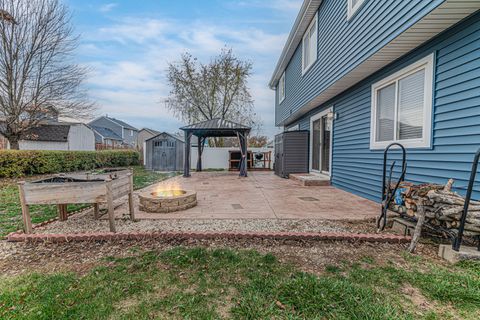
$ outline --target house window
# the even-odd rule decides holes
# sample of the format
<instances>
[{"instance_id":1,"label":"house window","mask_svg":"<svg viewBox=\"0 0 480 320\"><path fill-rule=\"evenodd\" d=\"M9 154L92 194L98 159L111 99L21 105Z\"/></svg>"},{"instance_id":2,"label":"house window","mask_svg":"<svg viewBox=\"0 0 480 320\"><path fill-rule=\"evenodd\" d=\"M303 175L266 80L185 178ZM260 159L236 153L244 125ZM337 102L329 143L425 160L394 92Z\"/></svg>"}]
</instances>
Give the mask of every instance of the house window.
<instances>
[{"instance_id":1,"label":"house window","mask_svg":"<svg viewBox=\"0 0 480 320\"><path fill-rule=\"evenodd\" d=\"M316 14L303 37L302 46L302 75L306 73L316 60L317 58L317 16Z\"/></svg>"},{"instance_id":2,"label":"house window","mask_svg":"<svg viewBox=\"0 0 480 320\"><path fill-rule=\"evenodd\" d=\"M132 130L130 130L130 136L133 137L134 133L134 131Z\"/></svg>"},{"instance_id":3,"label":"house window","mask_svg":"<svg viewBox=\"0 0 480 320\"><path fill-rule=\"evenodd\" d=\"M352 18L364 2L366 0L347 0L348 4L347 15L347 19L348 19Z\"/></svg>"},{"instance_id":4,"label":"house window","mask_svg":"<svg viewBox=\"0 0 480 320\"><path fill-rule=\"evenodd\" d=\"M284 71L279 81L278 89L278 93L279 97L278 98L280 104L285 98L285 73Z\"/></svg>"},{"instance_id":5,"label":"house window","mask_svg":"<svg viewBox=\"0 0 480 320\"><path fill-rule=\"evenodd\" d=\"M430 147L431 141L432 104L433 82L433 54L422 59L387 78L376 83L372 87L372 109L370 143L370 149L381 149L393 142L398 142L406 147L413 148Z\"/></svg>"}]
</instances>

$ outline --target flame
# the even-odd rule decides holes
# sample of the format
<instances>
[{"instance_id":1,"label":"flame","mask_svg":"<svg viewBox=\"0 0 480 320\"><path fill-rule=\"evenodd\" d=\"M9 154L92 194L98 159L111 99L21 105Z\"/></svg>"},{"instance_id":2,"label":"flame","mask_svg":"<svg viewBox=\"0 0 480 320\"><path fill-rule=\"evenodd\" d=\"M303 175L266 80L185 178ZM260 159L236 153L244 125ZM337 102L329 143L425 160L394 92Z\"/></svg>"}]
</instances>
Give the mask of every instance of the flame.
<instances>
[{"instance_id":1,"label":"flame","mask_svg":"<svg viewBox=\"0 0 480 320\"><path fill-rule=\"evenodd\" d=\"M181 185L177 182L179 181L170 181L168 182L160 185L156 188L154 192L156 196L167 197L172 197L179 196L185 193L186 192L182 190Z\"/></svg>"}]
</instances>

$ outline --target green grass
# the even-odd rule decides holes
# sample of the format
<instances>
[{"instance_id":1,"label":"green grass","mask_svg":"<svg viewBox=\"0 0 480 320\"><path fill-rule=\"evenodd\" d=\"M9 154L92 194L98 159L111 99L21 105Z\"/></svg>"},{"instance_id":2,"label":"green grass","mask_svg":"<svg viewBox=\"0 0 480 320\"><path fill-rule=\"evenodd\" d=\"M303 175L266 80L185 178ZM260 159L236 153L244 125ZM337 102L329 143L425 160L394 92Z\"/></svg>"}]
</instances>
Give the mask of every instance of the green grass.
<instances>
[{"instance_id":1,"label":"green grass","mask_svg":"<svg viewBox=\"0 0 480 320\"><path fill-rule=\"evenodd\" d=\"M168 178L173 177L179 174L178 172L168 173L149 171L144 169L143 166L136 166L132 167L134 176L133 181L134 179L134 189L136 190L141 189L148 186Z\"/></svg>"},{"instance_id":2,"label":"green grass","mask_svg":"<svg viewBox=\"0 0 480 320\"><path fill-rule=\"evenodd\" d=\"M271 254L263 255L251 250L243 251L224 249L211 250L200 248L189 249L178 247L165 252L145 252L133 257L105 259L99 266L82 276L72 273L28 274L0 280L0 318L11 319L216 319L224 318L243 319L448 319L452 318L477 319L480 314L480 264L462 264L448 268L431 264L426 260L410 261L406 267L398 267L392 264L380 265L372 258L365 264L344 264L338 268L328 267L321 277L301 272L293 266L281 263ZM411 302L402 292L402 288L407 285L417 288L431 307L426 309Z\"/></svg>"},{"instance_id":3,"label":"green grass","mask_svg":"<svg viewBox=\"0 0 480 320\"><path fill-rule=\"evenodd\" d=\"M0 239L11 232L21 229L23 225L21 215L21 209L19 201L18 188L15 182L11 180L0 180ZM151 172L146 170L142 166L133 167L134 177L134 189L140 189L172 176L172 174ZM48 220L57 216L56 205L34 205L30 207L32 222L35 223L39 223ZM68 205L68 211L71 212L86 207L86 205Z\"/></svg>"}]
</instances>

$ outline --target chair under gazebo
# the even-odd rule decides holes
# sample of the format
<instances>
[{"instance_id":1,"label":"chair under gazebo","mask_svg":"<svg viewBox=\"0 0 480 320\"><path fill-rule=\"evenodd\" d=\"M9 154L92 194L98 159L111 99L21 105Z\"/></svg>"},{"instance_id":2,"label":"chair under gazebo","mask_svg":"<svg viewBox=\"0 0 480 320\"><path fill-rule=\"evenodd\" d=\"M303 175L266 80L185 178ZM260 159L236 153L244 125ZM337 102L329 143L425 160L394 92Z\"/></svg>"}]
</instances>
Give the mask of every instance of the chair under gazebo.
<instances>
[{"instance_id":1,"label":"chair under gazebo","mask_svg":"<svg viewBox=\"0 0 480 320\"><path fill-rule=\"evenodd\" d=\"M198 139L197 149L198 147L198 156L196 170L198 171L202 171L202 155L205 142L207 138L216 137L237 137L239 141L241 156L239 168L240 173L238 174L242 177L247 177L247 137L251 129L250 127L224 119L217 118L179 128L184 131L185 137L184 173L183 177L190 177L191 139L192 136L196 136Z\"/></svg>"}]
</instances>

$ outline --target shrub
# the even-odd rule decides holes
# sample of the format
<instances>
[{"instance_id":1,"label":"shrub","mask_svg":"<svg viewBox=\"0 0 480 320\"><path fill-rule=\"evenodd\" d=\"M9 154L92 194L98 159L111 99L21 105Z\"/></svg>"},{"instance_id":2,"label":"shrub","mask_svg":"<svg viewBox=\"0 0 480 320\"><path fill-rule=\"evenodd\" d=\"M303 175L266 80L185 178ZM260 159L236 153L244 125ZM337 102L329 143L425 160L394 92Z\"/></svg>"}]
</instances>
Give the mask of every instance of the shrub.
<instances>
[{"instance_id":1,"label":"shrub","mask_svg":"<svg viewBox=\"0 0 480 320\"><path fill-rule=\"evenodd\" d=\"M27 175L56 173L83 170L90 170L103 167L119 167L139 164L139 153L135 151L123 150L87 151L52 151L2 150L0 153L0 177L18 177Z\"/></svg>"}]
</instances>

